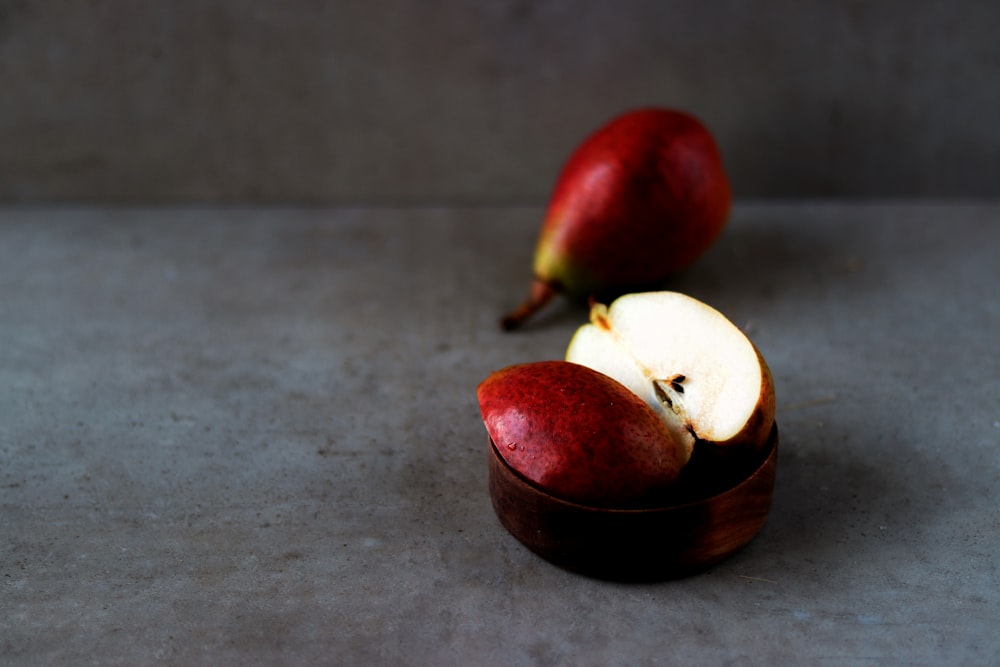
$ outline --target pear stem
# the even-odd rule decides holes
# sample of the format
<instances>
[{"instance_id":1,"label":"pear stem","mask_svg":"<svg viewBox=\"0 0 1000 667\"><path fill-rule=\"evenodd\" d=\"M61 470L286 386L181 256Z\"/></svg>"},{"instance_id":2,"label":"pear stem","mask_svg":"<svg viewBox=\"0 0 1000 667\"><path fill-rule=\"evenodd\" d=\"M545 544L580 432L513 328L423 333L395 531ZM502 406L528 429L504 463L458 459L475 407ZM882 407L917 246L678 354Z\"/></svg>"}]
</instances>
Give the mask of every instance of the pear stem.
<instances>
[{"instance_id":1,"label":"pear stem","mask_svg":"<svg viewBox=\"0 0 1000 667\"><path fill-rule=\"evenodd\" d=\"M556 288L551 284L536 278L532 282L528 298L519 306L501 319L500 325L503 330L508 331L516 329L525 321L549 302L557 292Z\"/></svg>"}]
</instances>

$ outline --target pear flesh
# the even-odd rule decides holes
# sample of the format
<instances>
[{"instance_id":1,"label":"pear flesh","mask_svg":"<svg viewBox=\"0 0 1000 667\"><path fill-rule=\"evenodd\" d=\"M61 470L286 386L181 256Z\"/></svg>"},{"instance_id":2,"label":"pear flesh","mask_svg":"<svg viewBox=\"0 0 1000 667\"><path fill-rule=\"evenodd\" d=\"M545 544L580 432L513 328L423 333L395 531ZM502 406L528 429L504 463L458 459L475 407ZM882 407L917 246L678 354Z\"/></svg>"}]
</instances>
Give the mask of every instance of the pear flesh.
<instances>
[{"instance_id":1,"label":"pear flesh","mask_svg":"<svg viewBox=\"0 0 1000 667\"><path fill-rule=\"evenodd\" d=\"M614 378L638 395L662 417L676 442L683 442L690 452L697 442L751 450L764 448L774 420L774 391L772 378L765 362L754 345L736 326L717 310L691 297L677 292L661 291L628 294L617 299L609 306L592 304L589 323L580 327L573 337L567 350L566 359L592 368Z\"/></svg>"}]
</instances>

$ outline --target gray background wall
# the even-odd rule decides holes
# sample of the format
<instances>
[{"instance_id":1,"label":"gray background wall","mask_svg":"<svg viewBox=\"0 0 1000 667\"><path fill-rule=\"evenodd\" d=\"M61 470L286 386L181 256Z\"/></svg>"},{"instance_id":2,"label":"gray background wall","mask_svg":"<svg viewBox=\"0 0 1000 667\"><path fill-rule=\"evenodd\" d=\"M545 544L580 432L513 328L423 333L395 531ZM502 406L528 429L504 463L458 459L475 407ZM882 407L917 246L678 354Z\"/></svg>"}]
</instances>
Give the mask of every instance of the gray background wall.
<instances>
[{"instance_id":1,"label":"gray background wall","mask_svg":"<svg viewBox=\"0 0 1000 667\"><path fill-rule=\"evenodd\" d=\"M586 132L625 108L650 104L682 107L702 117L720 140L738 197L988 197L1000 194L1000 3L995 0L849 2L592 0L530 2L285 0L147 0L0 0L0 201L199 202L296 202L340 204L543 203L564 157Z\"/></svg>"}]
</instances>

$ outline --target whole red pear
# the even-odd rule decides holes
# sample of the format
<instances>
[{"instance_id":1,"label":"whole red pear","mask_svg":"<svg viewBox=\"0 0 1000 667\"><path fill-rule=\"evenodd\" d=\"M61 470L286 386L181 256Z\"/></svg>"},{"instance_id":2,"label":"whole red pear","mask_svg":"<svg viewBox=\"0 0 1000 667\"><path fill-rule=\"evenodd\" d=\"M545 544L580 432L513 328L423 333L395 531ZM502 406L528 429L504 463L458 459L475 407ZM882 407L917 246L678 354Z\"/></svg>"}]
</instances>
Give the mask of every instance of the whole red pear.
<instances>
[{"instance_id":1,"label":"whole red pear","mask_svg":"<svg viewBox=\"0 0 1000 667\"><path fill-rule=\"evenodd\" d=\"M711 246L724 228L731 206L731 190L719 150L709 130L693 115L672 109L648 108L627 112L595 131L573 152L559 176L543 222L534 257L534 278L528 300L500 321L504 329L514 329L560 292L576 300L649 287L688 267Z\"/></svg>"},{"instance_id":2,"label":"whole red pear","mask_svg":"<svg viewBox=\"0 0 1000 667\"><path fill-rule=\"evenodd\" d=\"M484 424L500 455L514 470L552 495L589 506L612 507L634 506L668 488L677 478L690 453L671 439L664 421L640 398L614 379L584 366L564 361L545 361L514 365L492 373L476 389Z\"/></svg>"}]
</instances>

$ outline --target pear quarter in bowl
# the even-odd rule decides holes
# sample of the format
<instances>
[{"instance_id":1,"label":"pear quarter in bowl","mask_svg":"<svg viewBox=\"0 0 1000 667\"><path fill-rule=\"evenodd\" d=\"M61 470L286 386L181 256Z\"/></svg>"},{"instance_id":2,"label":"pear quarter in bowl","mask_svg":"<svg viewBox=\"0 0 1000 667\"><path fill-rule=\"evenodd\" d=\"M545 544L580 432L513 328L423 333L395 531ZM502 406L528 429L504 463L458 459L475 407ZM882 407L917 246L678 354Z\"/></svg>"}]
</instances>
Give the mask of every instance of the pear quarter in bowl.
<instances>
[{"instance_id":1,"label":"pear quarter in bowl","mask_svg":"<svg viewBox=\"0 0 1000 667\"><path fill-rule=\"evenodd\" d=\"M689 451L674 440L662 419L642 399L613 378L585 366L560 360L516 364L493 372L477 386L477 394L484 425L508 465L547 493L591 506L632 507L657 503L675 484L689 458Z\"/></svg>"},{"instance_id":2,"label":"pear quarter in bowl","mask_svg":"<svg viewBox=\"0 0 1000 667\"><path fill-rule=\"evenodd\" d=\"M578 329L567 348L566 359L592 368L614 378L645 400L664 420L675 440L686 443L688 451L701 450L701 458L742 458L759 462L774 424L775 402L773 379L765 361L749 338L718 310L678 291L637 292L619 297L608 306L598 303L592 305L589 322Z\"/></svg>"}]
</instances>

